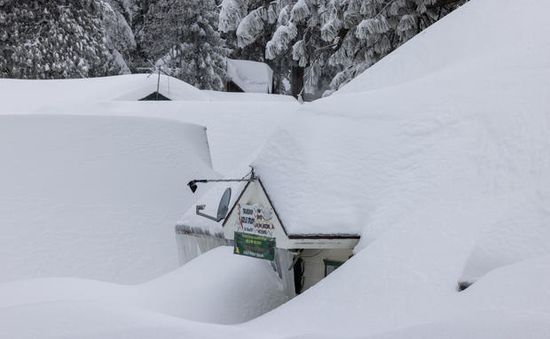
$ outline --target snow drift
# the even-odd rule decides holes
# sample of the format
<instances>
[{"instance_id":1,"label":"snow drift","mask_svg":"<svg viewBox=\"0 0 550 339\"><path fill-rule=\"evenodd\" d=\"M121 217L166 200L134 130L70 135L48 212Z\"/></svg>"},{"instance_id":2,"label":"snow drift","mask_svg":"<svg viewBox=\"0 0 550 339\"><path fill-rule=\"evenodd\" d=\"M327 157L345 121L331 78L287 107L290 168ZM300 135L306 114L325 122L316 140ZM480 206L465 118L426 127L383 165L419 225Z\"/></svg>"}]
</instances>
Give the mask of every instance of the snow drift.
<instances>
[{"instance_id":1,"label":"snow drift","mask_svg":"<svg viewBox=\"0 0 550 339\"><path fill-rule=\"evenodd\" d=\"M274 308L287 300L280 285L273 277L276 274L267 261L262 261L232 255L232 248L222 247L211 251L168 274L140 285L126 286L96 281L71 278L58 278L36 279L0 284L0 308L13 308L18 306L45 303L71 302L112 304L141 309L169 316L178 317L196 321L223 324L232 324L247 321Z\"/></svg>"},{"instance_id":2,"label":"snow drift","mask_svg":"<svg viewBox=\"0 0 550 339\"><path fill-rule=\"evenodd\" d=\"M21 80L1 79L0 84L0 93L4 99L2 113L29 112L45 106L49 107L64 106L77 103L85 104L108 101L134 101L139 100L156 91L158 77L154 75L142 74L135 74L100 78L49 80ZM160 83L160 93L174 100L199 101L208 99L208 95L193 86L172 77L162 76Z\"/></svg>"},{"instance_id":3,"label":"snow drift","mask_svg":"<svg viewBox=\"0 0 550 339\"><path fill-rule=\"evenodd\" d=\"M224 173L241 164L250 157L281 124L287 121L300 106L294 98L289 96L254 93L229 93L199 90L177 79L165 76L161 77L161 94L169 97L173 101L153 102L137 101L156 90L156 75L137 74L103 78L68 80L12 80L0 79L0 97L2 101L1 114L99 115L114 116L153 117L187 123L197 124L207 127L214 167L218 171Z\"/></svg>"},{"instance_id":4,"label":"snow drift","mask_svg":"<svg viewBox=\"0 0 550 339\"><path fill-rule=\"evenodd\" d=\"M275 310L239 327L202 326L140 311L86 304L86 308L73 302L8 308L3 318L9 331L35 319L39 330L54 330L44 315L69 315L69 326L55 326L77 332L80 319L93 318L94 331L84 332L88 337L130 337L137 334L143 338L183 334L196 337L251 335L282 338L356 337L373 338L483 338L548 337L550 300L546 286L550 277L547 245L535 237L545 238L550 198L549 108L550 104L550 35L532 33L549 31L547 16L550 5L539 1L474 0L434 25L334 95L304 107L290 124L275 134L253 162L284 222L296 231L335 228L362 232L362 241L353 258L313 288ZM457 284L472 267L477 282L464 292L457 292ZM104 313L117 316L117 326L108 325Z\"/></svg>"},{"instance_id":5,"label":"snow drift","mask_svg":"<svg viewBox=\"0 0 550 339\"><path fill-rule=\"evenodd\" d=\"M461 323L452 321L453 308L448 305L457 295L457 283L462 280L464 267L475 266L476 279L499 267L549 253L548 234L543 226L549 223L550 181L549 95L550 91L550 37L531 34L550 30L542 2L478 0L471 2L425 31L334 95L307 106L300 114L304 118L285 128L270 140L254 164L284 222L293 223L298 228L334 227L344 230L357 228L362 230L362 241L355 257L314 288L271 313L250 323L251 329L266 329L286 335L324 333L329 336L366 336L420 324L446 322L439 328L457 329ZM512 308L519 312L535 312L524 289L509 292L525 298ZM547 329L548 319L542 316L532 323L539 336ZM509 328L521 329L531 324L511 314ZM476 305L477 299L456 307L465 318ZM472 331L479 331L480 322L469 317L462 325L472 324ZM442 333L433 328L418 332L422 335ZM495 295L488 307L499 308L499 299ZM476 316L496 326L496 318ZM285 321L285 329L274 325Z\"/></svg>"},{"instance_id":6,"label":"snow drift","mask_svg":"<svg viewBox=\"0 0 550 339\"><path fill-rule=\"evenodd\" d=\"M152 119L138 118L83 116L12 116L0 115L0 188L0 257L0 281L50 276L68 276L128 283L134 283L148 280L177 267L177 254L172 225L195 198L185 185L190 179L207 174L213 175L205 130L199 126Z\"/></svg>"}]
</instances>

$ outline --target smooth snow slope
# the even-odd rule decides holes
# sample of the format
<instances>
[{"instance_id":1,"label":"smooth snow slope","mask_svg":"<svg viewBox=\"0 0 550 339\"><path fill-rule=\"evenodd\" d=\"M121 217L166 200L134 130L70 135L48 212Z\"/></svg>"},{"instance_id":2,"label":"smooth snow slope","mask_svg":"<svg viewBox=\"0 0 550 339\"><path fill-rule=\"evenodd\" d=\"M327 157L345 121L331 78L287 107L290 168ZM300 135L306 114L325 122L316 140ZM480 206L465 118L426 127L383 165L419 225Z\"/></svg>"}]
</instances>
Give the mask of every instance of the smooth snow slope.
<instances>
[{"instance_id":1,"label":"smooth snow slope","mask_svg":"<svg viewBox=\"0 0 550 339\"><path fill-rule=\"evenodd\" d=\"M0 115L0 238L0 281L39 277L66 276L104 280L123 283L135 283L148 280L177 267L177 252L174 240L173 225L195 198L185 185L190 179L207 174L215 175L210 166L210 157L204 127L152 119L138 118L80 116L18 116Z\"/></svg>"},{"instance_id":2,"label":"smooth snow slope","mask_svg":"<svg viewBox=\"0 0 550 339\"><path fill-rule=\"evenodd\" d=\"M6 309L3 319L9 335L23 327L28 338L34 331L52 331L57 335L104 338L137 337L243 337L312 338L378 337L387 338L497 338L506 337L547 338L549 326L548 257L520 262L547 253L543 247L535 253L528 252L479 268L478 264L490 262L474 255L486 235L500 228L505 232L508 219L524 226L517 229L530 234L547 223L550 194L550 114L550 35L532 33L550 31L547 15L550 4L533 0L474 0L427 30L349 86L349 90L312 104L274 137L257 159L258 172L278 208L286 196L303 206L298 216L292 206L280 207L291 218L301 217L308 228L326 219L337 224L328 227L358 227L364 236L355 256L319 284L274 311L240 327L202 326L136 309L72 302L24 305ZM459 294L455 289L467 266L476 265L481 278L469 289ZM531 244L526 239L511 235L498 242L504 248L528 248ZM438 40L443 36L459 37L462 30L468 44L458 44L457 59L447 52L457 40ZM426 47L440 41L430 57L421 58ZM407 68L390 65L407 65L413 59L420 65L410 74ZM316 204L326 207L317 215ZM496 266L517 262L508 268Z\"/></svg>"},{"instance_id":3,"label":"smooth snow slope","mask_svg":"<svg viewBox=\"0 0 550 339\"><path fill-rule=\"evenodd\" d=\"M139 74L83 79L43 80L26 80L4 79L0 80L0 96L3 100L2 113L15 113L23 111L27 113L45 106L54 107L65 106L72 103L87 104L102 101L135 101L143 98L157 90L157 75ZM210 99L207 94L188 84L172 77L162 76L160 84L160 92L173 100L202 101Z\"/></svg>"},{"instance_id":4,"label":"smooth snow slope","mask_svg":"<svg viewBox=\"0 0 550 339\"><path fill-rule=\"evenodd\" d=\"M466 267L475 266L478 278L500 266L549 253L550 235L544 226L550 223L550 134L550 36L532 33L550 31L550 24L545 13L550 9L550 4L532 0L524 1L473 0L418 36L343 89L340 93L308 105L295 124L282 130L268 142L255 164L283 220L289 218L313 233L317 224L334 229L362 228L362 240L355 257L325 280L302 295L249 325L251 330L267 329L288 336L311 333L313 338L321 332L330 337L373 335L405 327L442 322L450 332L457 329L452 320L452 312L460 312L463 317L483 317L469 311L478 308L480 299L476 298L454 309L448 304L459 295L456 289ZM530 300L528 279L523 289L507 291L521 301L511 307L511 313L538 312ZM550 319L543 314L533 322L533 337L540 338ZM523 328L531 324L511 314L509 327ZM493 295L490 303L479 307L500 309L502 299ZM492 233L501 233L494 243L483 240ZM486 319L488 326L498 326L489 314ZM483 255L492 252L499 260L491 260ZM550 303L544 294L539 296L543 305ZM536 278L549 282L550 278L546 273ZM439 337L435 328L432 337L427 330L425 338ZM493 245L485 252L473 249ZM490 288L498 288L499 282L494 280ZM479 329L472 321L472 330L478 333Z\"/></svg>"},{"instance_id":5,"label":"smooth snow slope","mask_svg":"<svg viewBox=\"0 0 550 339\"><path fill-rule=\"evenodd\" d=\"M274 277L275 273L268 262L245 257L232 255L232 248L226 247L215 249L168 274L148 282L133 286L125 286L102 282L71 278L56 278L36 279L0 284L0 309L4 309L4 314L9 313L7 309L14 309L23 305L71 303L93 304L99 303L105 306L122 306L156 313L171 317L178 317L193 321L221 324L232 324L247 321L276 307L287 300L281 286ZM0 328L5 328L8 323L3 323Z\"/></svg>"},{"instance_id":6,"label":"smooth snow slope","mask_svg":"<svg viewBox=\"0 0 550 339\"><path fill-rule=\"evenodd\" d=\"M255 97L245 94L242 101L237 100L204 102L188 101L156 102L106 102L77 107L58 107L54 109L44 108L35 113L51 112L55 110L64 114L77 114L123 116L153 117L206 126L214 170L224 174L230 172L236 167L240 167L254 156L265 142L281 125L285 125L294 118L296 111L300 106L295 100L256 101Z\"/></svg>"},{"instance_id":7,"label":"smooth snow slope","mask_svg":"<svg viewBox=\"0 0 550 339\"><path fill-rule=\"evenodd\" d=\"M142 74L102 78L67 80L16 80L0 79L0 114L46 114L156 117L181 122L199 124L207 127L214 167L218 171L225 173L240 165L252 156L278 127L289 120L300 106L294 98L288 96L253 93L229 93L199 90L179 80L163 76L161 83L161 93L169 96L174 101L162 102L141 102L137 100L156 90L156 77Z\"/></svg>"}]
</instances>

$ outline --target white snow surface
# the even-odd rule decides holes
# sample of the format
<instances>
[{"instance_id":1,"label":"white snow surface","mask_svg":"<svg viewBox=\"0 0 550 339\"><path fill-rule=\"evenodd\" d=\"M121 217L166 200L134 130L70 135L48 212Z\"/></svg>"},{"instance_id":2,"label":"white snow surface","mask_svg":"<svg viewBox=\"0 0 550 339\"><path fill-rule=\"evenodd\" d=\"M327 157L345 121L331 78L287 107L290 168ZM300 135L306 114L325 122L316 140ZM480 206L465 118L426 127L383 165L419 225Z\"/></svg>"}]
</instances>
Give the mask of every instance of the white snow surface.
<instances>
[{"instance_id":1,"label":"white snow surface","mask_svg":"<svg viewBox=\"0 0 550 339\"><path fill-rule=\"evenodd\" d=\"M160 334L165 338L174 337L201 327L205 333L212 332L208 336L203 334L199 337L219 337L220 330L213 326L207 327L184 320L179 317L197 322L223 324L239 323L254 318L286 301L280 285L273 277L275 273L267 261L232 255L232 247L213 250L169 274L140 285L126 286L88 280L69 278L54 278L29 280L0 284L0 337L7 338L59 338L69 337L76 338L152 338ZM237 330L225 328L225 335Z\"/></svg>"},{"instance_id":2,"label":"white snow surface","mask_svg":"<svg viewBox=\"0 0 550 339\"><path fill-rule=\"evenodd\" d=\"M161 314L166 311L133 305L106 305L102 301L82 302L72 296L65 301L0 306L2 334L27 338L46 333L51 337L114 338L217 338L221 337L304 338L547 338L550 327L550 259L545 240L550 198L550 95L550 41L549 3L533 0L473 0L416 37L334 95L307 105L273 136L253 163L284 223L291 233L360 232L363 237L354 257L314 287L279 308L243 325L233 326L204 325ZM478 280L468 290L458 293L456 284L467 272ZM130 106L109 104L110 112L130 112ZM200 267L224 272L224 261ZM238 303L226 302L223 307L231 306L238 313ZM183 114L173 107L173 114ZM192 289L198 296L202 289Z\"/></svg>"},{"instance_id":3,"label":"white snow surface","mask_svg":"<svg viewBox=\"0 0 550 339\"><path fill-rule=\"evenodd\" d=\"M273 71L267 64L260 62L244 60L227 59L227 76L246 93L268 93L272 92L273 75Z\"/></svg>"},{"instance_id":4,"label":"white snow surface","mask_svg":"<svg viewBox=\"0 0 550 339\"><path fill-rule=\"evenodd\" d=\"M499 267L548 254L550 240L544 225L548 225L550 196L550 114L550 36L531 33L549 31L550 26L545 13L550 6L534 0L523 1L473 0L415 38L348 85L339 93L306 106L296 123L281 130L266 146L254 163L286 227L293 233L360 230L362 237L356 256L326 279L302 295L249 325L254 330L265 329L289 336L325 333L329 337L357 336L364 337L403 328L422 327L409 332L417 337L438 338L445 331L457 330L455 338L469 329L479 337L499 338L499 313L511 322L501 326L510 329L509 338L523 330L526 337L545 338L548 325L547 308L550 304L545 291L531 291L529 285L550 281L548 272L530 275L519 288L510 288L488 298L487 307L497 308L498 313L475 313L481 302L479 297L454 307L451 301L469 295L456 292L457 282L463 279L465 268L474 267L479 284ZM510 293L517 302L504 311L500 307L504 293ZM500 280L491 280L483 294L502 287ZM503 280L516 282L519 277L512 274ZM406 337L408 331L395 333L396 338ZM490 332L482 332L485 320ZM539 303L546 309L541 313L537 308ZM458 311L463 319L451 317Z\"/></svg>"},{"instance_id":5,"label":"white snow surface","mask_svg":"<svg viewBox=\"0 0 550 339\"><path fill-rule=\"evenodd\" d=\"M139 100L156 91L158 78L157 74L134 74L128 75L82 79L44 80L26 80L4 79L0 80L0 92L3 98L8 98L3 101L2 113L11 113L20 111L23 107L27 110L38 106L42 107L46 104L52 107L65 106L70 103L82 104L101 101ZM209 100L209 96L204 92L180 80L162 75L160 83L160 93L173 100L200 101Z\"/></svg>"},{"instance_id":6,"label":"white snow surface","mask_svg":"<svg viewBox=\"0 0 550 339\"><path fill-rule=\"evenodd\" d=\"M40 277L67 276L127 283L146 281L177 268L177 252L174 241L173 226L182 211L189 207L195 198L185 185L190 180L201 175L217 175L212 169L205 130L201 126L144 118L94 116L0 115L0 225L0 281Z\"/></svg>"},{"instance_id":7,"label":"white snow surface","mask_svg":"<svg viewBox=\"0 0 550 339\"><path fill-rule=\"evenodd\" d=\"M174 101L153 102L155 101L139 102L138 99L151 93L156 90L156 76L143 74L112 77L81 80L0 80L0 98L2 102L0 114L46 114L128 116L166 119L181 122L197 124L207 127L214 168L221 173L226 173L241 165L245 159L250 159L266 140L281 124L286 123L300 106L294 98L288 96L253 93L228 93L209 91L201 91L179 80L163 76L161 83L171 91L160 91ZM136 96L135 91L143 91Z\"/></svg>"}]
</instances>

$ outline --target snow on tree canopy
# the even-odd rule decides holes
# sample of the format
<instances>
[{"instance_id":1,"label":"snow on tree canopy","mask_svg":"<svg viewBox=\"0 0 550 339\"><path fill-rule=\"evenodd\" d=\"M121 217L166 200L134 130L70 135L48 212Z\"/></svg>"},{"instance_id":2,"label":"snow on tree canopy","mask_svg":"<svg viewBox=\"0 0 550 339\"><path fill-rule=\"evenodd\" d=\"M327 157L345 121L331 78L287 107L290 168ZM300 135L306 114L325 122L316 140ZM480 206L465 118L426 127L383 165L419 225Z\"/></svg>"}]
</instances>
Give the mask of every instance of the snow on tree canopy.
<instances>
[{"instance_id":1,"label":"snow on tree canopy","mask_svg":"<svg viewBox=\"0 0 550 339\"><path fill-rule=\"evenodd\" d=\"M80 0L64 1L6 1L0 2L0 32L4 32L0 37L0 77L41 79L60 78L78 78L100 76L120 73L120 66L116 65L106 43L106 38L101 19L103 12L99 2L94 1Z\"/></svg>"},{"instance_id":2,"label":"snow on tree canopy","mask_svg":"<svg viewBox=\"0 0 550 339\"><path fill-rule=\"evenodd\" d=\"M245 60L241 60L227 59L227 77L245 92L260 93L272 93L273 70L268 65L264 63Z\"/></svg>"},{"instance_id":3,"label":"snow on tree canopy","mask_svg":"<svg viewBox=\"0 0 550 339\"><path fill-rule=\"evenodd\" d=\"M221 90L224 84L225 76L225 58L227 54L224 44L216 28L218 18L214 0L159 0L151 5L145 17L143 33L146 44L146 50L149 57L157 60L156 64L163 67L168 73L201 89L214 90Z\"/></svg>"}]
</instances>

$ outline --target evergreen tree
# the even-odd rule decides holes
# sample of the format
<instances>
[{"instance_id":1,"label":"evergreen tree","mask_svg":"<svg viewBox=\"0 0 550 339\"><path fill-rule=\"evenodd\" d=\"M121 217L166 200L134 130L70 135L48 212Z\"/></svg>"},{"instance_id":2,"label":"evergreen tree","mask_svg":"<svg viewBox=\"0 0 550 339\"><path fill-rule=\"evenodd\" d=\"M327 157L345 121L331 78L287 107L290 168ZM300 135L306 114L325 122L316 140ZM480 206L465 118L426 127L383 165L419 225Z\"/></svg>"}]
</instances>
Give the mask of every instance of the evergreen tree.
<instances>
[{"instance_id":1,"label":"evergreen tree","mask_svg":"<svg viewBox=\"0 0 550 339\"><path fill-rule=\"evenodd\" d=\"M283 86L282 83L288 76L289 65L285 61L280 59L273 60L265 58L265 46L270 39L275 29L280 8L279 1L263 0L221 0L220 7L218 30L219 29L226 41L227 45L230 50L230 57L236 59L249 60L261 62L266 62L273 68L275 85L274 92L280 92Z\"/></svg>"},{"instance_id":2,"label":"evergreen tree","mask_svg":"<svg viewBox=\"0 0 550 339\"><path fill-rule=\"evenodd\" d=\"M3 0L0 4L0 76L15 78L68 78L101 76L119 73L119 67L112 62L113 58L106 45L106 39L103 28L101 16L102 12L99 2L92 0L60 0L56 1L38 0L29 1Z\"/></svg>"},{"instance_id":3,"label":"evergreen tree","mask_svg":"<svg viewBox=\"0 0 550 339\"><path fill-rule=\"evenodd\" d=\"M267 59L287 58L289 54L303 71L294 67L292 72L293 94L298 91L302 84L295 79L303 74L303 83L305 92L310 93L327 88L330 82L331 91L336 90L415 35L464 2L464 0L277 0L277 7L281 8L278 12L277 28L271 39L266 45L266 55Z\"/></svg>"},{"instance_id":4,"label":"evergreen tree","mask_svg":"<svg viewBox=\"0 0 550 339\"><path fill-rule=\"evenodd\" d=\"M331 83L331 91L336 90L398 47L460 5L468 0L347 0L347 5L338 7L337 15L340 19L327 31L339 30L337 39L333 40L338 46L328 62L332 65L344 68L334 78ZM324 37L330 40L334 34L329 34Z\"/></svg>"},{"instance_id":5,"label":"evergreen tree","mask_svg":"<svg viewBox=\"0 0 550 339\"><path fill-rule=\"evenodd\" d=\"M106 36L106 43L113 56L113 60L123 73L130 73L130 69L128 65L136 48L136 41L130 24L132 17L129 2L122 0L109 0L100 2L102 9L103 25Z\"/></svg>"},{"instance_id":6,"label":"evergreen tree","mask_svg":"<svg viewBox=\"0 0 550 339\"><path fill-rule=\"evenodd\" d=\"M264 51L265 45L270 38L277 19L276 3L268 0L221 0L220 8L218 29L225 34L228 44L232 49L232 57L242 59L258 61L264 61Z\"/></svg>"},{"instance_id":7,"label":"evergreen tree","mask_svg":"<svg viewBox=\"0 0 550 339\"><path fill-rule=\"evenodd\" d=\"M150 69L150 64L147 53L148 47L149 44L144 34L144 28L145 18L151 5L156 0L128 0L130 18L129 22L135 37L136 47L131 54L127 62L130 68L134 72L141 72L145 69Z\"/></svg>"},{"instance_id":8,"label":"evergreen tree","mask_svg":"<svg viewBox=\"0 0 550 339\"><path fill-rule=\"evenodd\" d=\"M276 29L271 39L266 46L266 58L271 59L286 58L286 63L292 65L290 76L292 91L294 95L304 92L313 94L321 88L326 87L328 83L336 73L337 69L326 62L332 51L332 47L329 42L325 42L322 35L323 29L330 20L334 20L333 15L334 11L333 1L321 0L316 1L296 0L279 0L279 6L283 6L279 12Z\"/></svg>"},{"instance_id":9,"label":"evergreen tree","mask_svg":"<svg viewBox=\"0 0 550 339\"><path fill-rule=\"evenodd\" d=\"M144 21L143 35L147 44L143 47L149 57L154 60L172 75L197 87L203 89L222 90L224 82L227 50L224 46L224 42L215 28L218 20L217 9L214 0L159 0L150 5Z\"/></svg>"}]
</instances>

